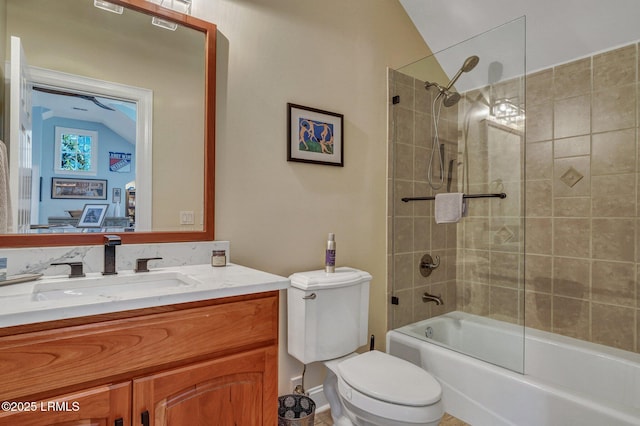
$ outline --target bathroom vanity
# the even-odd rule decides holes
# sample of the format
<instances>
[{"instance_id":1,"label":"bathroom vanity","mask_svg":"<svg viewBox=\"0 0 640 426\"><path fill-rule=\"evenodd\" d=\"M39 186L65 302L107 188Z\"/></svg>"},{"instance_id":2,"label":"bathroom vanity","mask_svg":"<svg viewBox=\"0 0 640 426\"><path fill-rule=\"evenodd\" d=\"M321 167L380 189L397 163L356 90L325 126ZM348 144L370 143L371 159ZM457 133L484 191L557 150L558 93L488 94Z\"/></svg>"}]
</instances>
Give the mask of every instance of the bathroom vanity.
<instances>
[{"instance_id":1,"label":"bathroom vanity","mask_svg":"<svg viewBox=\"0 0 640 426\"><path fill-rule=\"evenodd\" d=\"M179 274L188 285L179 284L181 291L175 288L135 290L104 301L106 291L79 293L78 289L98 288L103 284L97 276L78 279L50 278L23 288L32 298L23 298L24 294L0 294L0 300L13 301L13 311L20 303L34 306L31 317L39 322L28 322L17 313L0 316L0 372L0 399L7 401L0 412L0 425L160 425L214 424L269 425L277 422L278 290L288 287L289 281L284 278L232 264L224 268L198 265L153 271L147 274ZM70 293L56 293L64 281L74 288ZM131 280L144 274L131 274ZM13 317L20 319L10 326ZM34 296L46 293L48 298Z\"/></svg>"}]
</instances>

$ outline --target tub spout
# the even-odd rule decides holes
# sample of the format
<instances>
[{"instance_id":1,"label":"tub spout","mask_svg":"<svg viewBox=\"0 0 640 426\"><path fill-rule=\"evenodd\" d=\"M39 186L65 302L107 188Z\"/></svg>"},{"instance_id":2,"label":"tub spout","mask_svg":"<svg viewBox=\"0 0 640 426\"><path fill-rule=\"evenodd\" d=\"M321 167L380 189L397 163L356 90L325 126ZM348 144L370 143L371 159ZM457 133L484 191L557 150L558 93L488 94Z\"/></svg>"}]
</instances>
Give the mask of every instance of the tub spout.
<instances>
[{"instance_id":1,"label":"tub spout","mask_svg":"<svg viewBox=\"0 0 640 426\"><path fill-rule=\"evenodd\" d=\"M425 292L422 296L423 303L424 302L435 302L437 306L438 305L443 305L444 303L441 297L442 296L436 296Z\"/></svg>"}]
</instances>

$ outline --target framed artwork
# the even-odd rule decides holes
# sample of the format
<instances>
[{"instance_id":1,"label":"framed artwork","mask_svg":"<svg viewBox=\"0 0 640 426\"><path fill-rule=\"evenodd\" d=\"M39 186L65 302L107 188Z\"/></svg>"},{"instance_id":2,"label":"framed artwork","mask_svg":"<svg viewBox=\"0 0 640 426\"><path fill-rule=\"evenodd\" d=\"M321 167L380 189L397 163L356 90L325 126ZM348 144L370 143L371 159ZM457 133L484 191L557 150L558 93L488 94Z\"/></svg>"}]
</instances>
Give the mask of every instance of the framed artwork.
<instances>
[{"instance_id":1,"label":"framed artwork","mask_svg":"<svg viewBox=\"0 0 640 426\"><path fill-rule=\"evenodd\" d=\"M107 180L93 179L60 178L52 177L51 196L52 199L79 199L102 200L107 200Z\"/></svg>"},{"instance_id":2,"label":"framed artwork","mask_svg":"<svg viewBox=\"0 0 640 426\"><path fill-rule=\"evenodd\" d=\"M121 201L121 188L117 187L119 188L113 188L112 191L112 203L120 203Z\"/></svg>"},{"instance_id":3,"label":"framed artwork","mask_svg":"<svg viewBox=\"0 0 640 426\"><path fill-rule=\"evenodd\" d=\"M287 161L322 164L344 167L343 115L304 106L288 103L288 113L287 117L288 129Z\"/></svg>"},{"instance_id":4,"label":"framed artwork","mask_svg":"<svg viewBox=\"0 0 640 426\"><path fill-rule=\"evenodd\" d=\"M75 227L82 228L101 228L107 212L109 205L107 204L85 204L80 218L78 223Z\"/></svg>"}]
</instances>

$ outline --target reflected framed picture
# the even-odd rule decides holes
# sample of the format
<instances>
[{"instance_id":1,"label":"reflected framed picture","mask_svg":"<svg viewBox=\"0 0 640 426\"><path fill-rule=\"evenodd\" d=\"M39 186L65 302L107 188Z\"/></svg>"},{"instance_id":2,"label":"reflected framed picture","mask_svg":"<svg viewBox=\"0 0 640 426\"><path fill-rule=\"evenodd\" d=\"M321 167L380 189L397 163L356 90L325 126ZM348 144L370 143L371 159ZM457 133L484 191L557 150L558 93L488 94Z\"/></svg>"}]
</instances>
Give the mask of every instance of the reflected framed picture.
<instances>
[{"instance_id":1,"label":"reflected framed picture","mask_svg":"<svg viewBox=\"0 0 640 426\"><path fill-rule=\"evenodd\" d=\"M287 117L288 129L287 161L321 164L344 167L343 115L336 113L289 103L287 103L288 113Z\"/></svg>"},{"instance_id":2,"label":"reflected framed picture","mask_svg":"<svg viewBox=\"0 0 640 426\"><path fill-rule=\"evenodd\" d=\"M119 188L112 188L112 203L120 203L121 201L121 188L117 187Z\"/></svg>"},{"instance_id":3,"label":"reflected framed picture","mask_svg":"<svg viewBox=\"0 0 640 426\"><path fill-rule=\"evenodd\" d=\"M107 204L85 204L80 218L76 227L81 228L101 228L105 218L109 205Z\"/></svg>"},{"instance_id":4,"label":"reflected framed picture","mask_svg":"<svg viewBox=\"0 0 640 426\"><path fill-rule=\"evenodd\" d=\"M101 200L107 200L107 180L95 179L58 178L53 176L52 180L51 193L51 199L78 199Z\"/></svg>"}]
</instances>

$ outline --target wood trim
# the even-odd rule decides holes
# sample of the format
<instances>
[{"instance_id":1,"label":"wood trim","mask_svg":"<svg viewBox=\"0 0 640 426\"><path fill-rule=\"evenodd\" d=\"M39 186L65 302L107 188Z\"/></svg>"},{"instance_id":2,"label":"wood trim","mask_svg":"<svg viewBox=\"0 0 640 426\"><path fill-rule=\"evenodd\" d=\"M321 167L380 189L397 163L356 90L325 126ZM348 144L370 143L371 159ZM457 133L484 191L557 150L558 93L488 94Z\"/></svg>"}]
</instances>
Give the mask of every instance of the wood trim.
<instances>
[{"instance_id":1,"label":"wood trim","mask_svg":"<svg viewBox=\"0 0 640 426\"><path fill-rule=\"evenodd\" d=\"M204 192L203 231L153 232L134 232L112 233L120 236L123 244L136 244L170 242L183 242L210 241L214 240L215 172L215 135L216 37L217 29L216 25L194 17L163 8L146 0L110 0L110 2L143 13L156 15L204 33L205 37L205 105ZM103 245L103 233L92 233L88 234L48 234L44 235L24 234L8 234L0 235L0 247L4 248L13 247L17 248L28 247L93 245Z\"/></svg>"}]
</instances>

